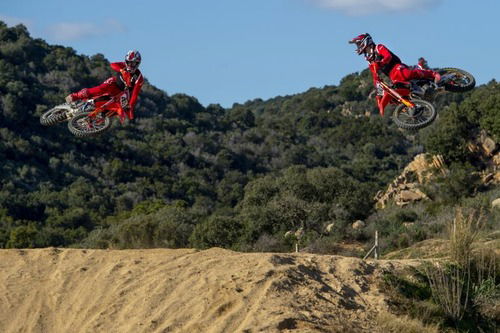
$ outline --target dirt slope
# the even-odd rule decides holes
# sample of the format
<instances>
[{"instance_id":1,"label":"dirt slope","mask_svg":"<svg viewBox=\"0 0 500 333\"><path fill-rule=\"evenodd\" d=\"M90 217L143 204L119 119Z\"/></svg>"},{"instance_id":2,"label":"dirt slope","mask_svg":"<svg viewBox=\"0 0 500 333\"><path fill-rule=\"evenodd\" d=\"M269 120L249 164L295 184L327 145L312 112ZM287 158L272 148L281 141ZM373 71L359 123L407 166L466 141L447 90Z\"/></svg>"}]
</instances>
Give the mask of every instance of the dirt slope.
<instances>
[{"instance_id":1,"label":"dirt slope","mask_svg":"<svg viewBox=\"0 0 500 333\"><path fill-rule=\"evenodd\" d=\"M246 332L373 332L374 320L380 310L386 309L384 296L379 291L376 283L383 269L390 269L399 262L366 262L353 258L301 254L239 253L215 248L206 251L157 249L153 250L87 250L50 248L33 250L0 250L0 332Z\"/></svg>"}]
</instances>

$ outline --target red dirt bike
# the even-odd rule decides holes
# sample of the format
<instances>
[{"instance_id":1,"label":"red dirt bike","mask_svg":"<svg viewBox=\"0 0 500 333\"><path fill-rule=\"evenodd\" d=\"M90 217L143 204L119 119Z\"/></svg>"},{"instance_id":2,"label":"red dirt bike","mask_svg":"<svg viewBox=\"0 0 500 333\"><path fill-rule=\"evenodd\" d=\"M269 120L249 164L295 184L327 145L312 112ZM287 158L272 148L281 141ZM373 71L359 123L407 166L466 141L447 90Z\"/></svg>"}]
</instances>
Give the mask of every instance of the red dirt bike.
<instances>
[{"instance_id":1,"label":"red dirt bike","mask_svg":"<svg viewBox=\"0 0 500 333\"><path fill-rule=\"evenodd\" d=\"M133 119L133 115L124 109L128 105L129 95L127 91L115 96L104 95L84 101L80 101L75 103L67 103L59 105L45 112L40 118L40 123L45 126L51 126L61 122L67 121L69 130L73 134L78 137L83 137L96 136L109 129L111 125L113 117L118 117L123 124L124 118Z\"/></svg>"},{"instance_id":2,"label":"red dirt bike","mask_svg":"<svg viewBox=\"0 0 500 333\"><path fill-rule=\"evenodd\" d=\"M385 107L390 104L395 104L396 107L392 115L392 119L398 127L409 130L417 130L425 127L429 125L435 120L437 113L432 102L437 94L447 91L454 92L465 92L473 89L475 85L475 78L469 73L460 69L454 68L444 68L436 71L441 75L441 79L438 84L430 80L424 79L411 81L410 83L400 82L394 82L392 87L380 79L377 74L373 65L370 65L370 69L377 79L376 89L377 99L377 106L381 115L383 116Z\"/></svg>"}]
</instances>

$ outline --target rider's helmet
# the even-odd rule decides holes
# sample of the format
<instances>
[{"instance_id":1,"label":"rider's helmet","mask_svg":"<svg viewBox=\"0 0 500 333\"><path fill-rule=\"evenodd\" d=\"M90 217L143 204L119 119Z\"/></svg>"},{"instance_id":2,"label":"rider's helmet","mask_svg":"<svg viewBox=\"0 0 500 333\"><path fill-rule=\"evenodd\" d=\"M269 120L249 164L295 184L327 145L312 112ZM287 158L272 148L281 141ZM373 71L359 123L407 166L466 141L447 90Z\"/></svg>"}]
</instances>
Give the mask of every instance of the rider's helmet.
<instances>
[{"instance_id":1,"label":"rider's helmet","mask_svg":"<svg viewBox=\"0 0 500 333\"><path fill-rule=\"evenodd\" d=\"M128 72L133 73L137 70L141 62L141 56L138 50L130 50L125 57L126 69Z\"/></svg>"},{"instance_id":2,"label":"rider's helmet","mask_svg":"<svg viewBox=\"0 0 500 333\"><path fill-rule=\"evenodd\" d=\"M357 48L356 51L358 55L360 55L366 53L369 46L375 45L371 36L367 33L358 36L354 38L349 41L350 44L356 44Z\"/></svg>"},{"instance_id":3,"label":"rider's helmet","mask_svg":"<svg viewBox=\"0 0 500 333\"><path fill-rule=\"evenodd\" d=\"M418 60L418 67L421 69L429 69L428 63L427 62L425 58L421 57Z\"/></svg>"}]
</instances>

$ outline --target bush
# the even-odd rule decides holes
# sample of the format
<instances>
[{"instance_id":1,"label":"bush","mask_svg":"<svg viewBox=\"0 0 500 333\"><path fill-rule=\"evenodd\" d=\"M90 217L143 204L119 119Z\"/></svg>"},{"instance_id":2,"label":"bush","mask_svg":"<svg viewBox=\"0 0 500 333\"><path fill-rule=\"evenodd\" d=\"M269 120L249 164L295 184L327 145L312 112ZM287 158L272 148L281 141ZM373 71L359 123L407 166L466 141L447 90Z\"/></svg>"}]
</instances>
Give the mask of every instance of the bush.
<instances>
[{"instance_id":1,"label":"bush","mask_svg":"<svg viewBox=\"0 0 500 333\"><path fill-rule=\"evenodd\" d=\"M470 136L470 127L465 117L461 115L457 105L453 104L449 109L442 113L436 123L436 125L439 129L431 132L425 139L424 145L429 153L436 154L442 154L446 161L451 161L455 162L460 161L467 161L470 155L467 146Z\"/></svg>"},{"instance_id":2,"label":"bush","mask_svg":"<svg viewBox=\"0 0 500 333\"><path fill-rule=\"evenodd\" d=\"M108 219L109 225L97 229L90 233L87 238L80 242L80 246L114 247L123 248L146 248L161 247L176 248L187 247L189 244L189 239L198 218L181 202L175 202L169 205L165 205L157 201L152 201L137 206L132 212L128 212Z\"/></svg>"},{"instance_id":3,"label":"bush","mask_svg":"<svg viewBox=\"0 0 500 333\"><path fill-rule=\"evenodd\" d=\"M257 252L291 252L291 245L285 242L282 237L280 240L280 238L266 234L260 236L251 249L252 251Z\"/></svg>"},{"instance_id":4,"label":"bush","mask_svg":"<svg viewBox=\"0 0 500 333\"><path fill-rule=\"evenodd\" d=\"M196 226L189 240L191 245L197 248L224 247L233 247L241 234L241 225L236 218L228 216L220 216L214 215Z\"/></svg>"},{"instance_id":5,"label":"bush","mask_svg":"<svg viewBox=\"0 0 500 333\"><path fill-rule=\"evenodd\" d=\"M9 238L6 245L7 248L32 248L36 246L36 238L38 231L36 227L33 223L28 223L30 224L20 226L13 228L10 232Z\"/></svg>"}]
</instances>

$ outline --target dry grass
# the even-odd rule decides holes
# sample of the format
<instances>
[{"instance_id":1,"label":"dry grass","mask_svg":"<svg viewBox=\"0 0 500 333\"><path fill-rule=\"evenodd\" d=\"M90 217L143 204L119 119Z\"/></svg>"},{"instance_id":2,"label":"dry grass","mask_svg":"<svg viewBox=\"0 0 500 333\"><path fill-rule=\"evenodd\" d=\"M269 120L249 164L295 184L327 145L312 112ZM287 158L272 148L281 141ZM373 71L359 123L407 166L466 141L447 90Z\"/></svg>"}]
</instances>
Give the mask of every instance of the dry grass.
<instances>
[{"instance_id":1,"label":"dry grass","mask_svg":"<svg viewBox=\"0 0 500 333\"><path fill-rule=\"evenodd\" d=\"M474 211L465 216L464 215L462 209L457 209L455 217L452 222L448 226L448 230L450 241L450 251L451 259L458 263L461 267L465 268L469 266L472 256L472 245L476 239L483 224L484 220L484 216L481 211L478 213Z\"/></svg>"},{"instance_id":2,"label":"dry grass","mask_svg":"<svg viewBox=\"0 0 500 333\"><path fill-rule=\"evenodd\" d=\"M424 332L429 333L439 333L440 331L438 325L425 325L420 321L416 319L409 318L408 316L397 316L388 312L381 312L378 317L377 321L379 332L390 333L420 333Z\"/></svg>"},{"instance_id":3,"label":"dry grass","mask_svg":"<svg viewBox=\"0 0 500 333\"><path fill-rule=\"evenodd\" d=\"M451 260L456 264L446 265L438 263L426 268L426 273L430 284L433 297L447 315L456 322L460 321L463 317L469 306L471 287L473 283L471 279L471 269L473 265L473 244L477 237L484 221L484 215L480 212L473 211L464 217L462 209L457 209L455 217L448 226L450 254Z\"/></svg>"},{"instance_id":4,"label":"dry grass","mask_svg":"<svg viewBox=\"0 0 500 333\"><path fill-rule=\"evenodd\" d=\"M473 286L474 294L472 301L480 314L485 317L492 320L498 320L500 317L500 285L496 284L498 280L498 271L500 264L500 256L488 249L481 249L475 255L474 260L476 281Z\"/></svg>"},{"instance_id":5,"label":"dry grass","mask_svg":"<svg viewBox=\"0 0 500 333\"><path fill-rule=\"evenodd\" d=\"M462 319L467 309L469 296L470 284L470 270L463 270L459 265L448 266L444 266L438 263L426 268L426 274L429 280L430 285L433 297L436 302L448 316L457 322Z\"/></svg>"}]
</instances>

